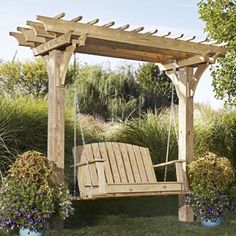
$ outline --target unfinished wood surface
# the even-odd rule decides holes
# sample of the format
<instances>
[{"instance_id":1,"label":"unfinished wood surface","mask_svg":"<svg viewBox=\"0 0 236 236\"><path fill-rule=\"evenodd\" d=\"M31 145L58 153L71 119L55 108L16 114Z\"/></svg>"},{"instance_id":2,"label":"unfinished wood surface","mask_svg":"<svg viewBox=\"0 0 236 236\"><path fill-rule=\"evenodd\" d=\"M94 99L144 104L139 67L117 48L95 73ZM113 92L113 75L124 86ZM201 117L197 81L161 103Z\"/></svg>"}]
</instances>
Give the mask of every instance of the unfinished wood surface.
<instances>
[{"instance_id":1,"label":"unfinished wood surface","mask_svg":"<svg viewBox=\"0 0 236 236\"><path fill-rule=\"evenodd\" d=\"M128 193L114 193L98 194L91 197L85 197L87 196L81 197L76 197L72 199L74 200L93 200L111 198L132 198L137 197L154 196L161 196L178 195L183 195L190 194L190 192L188 191L163 191L157 192L159 191L155 191L151 192L142 192L134 193L136 192Z\"/></svg>"},{"instance_id":2,"label":"unfinished wood surface","mask_svg":"<svg viewBox=\"0 0 236 236\"><path fill-rule=\"evenodd\" d=\"M205 64L207 63L209 59L209 55L205 54L201 56L197 56L189 57L190 58L180 60L175 63L177 63L176 67L179 68L185 67L188 66L196 66L200 64ZM174 64L171 63L163 65L163 70L167 71L169 70L173 70L173 65Z\"/></svg>"},{"instance_id":3,"label":"unfinished wood surface","mask_svg":"<svg viewBox=\"0 0 236 236\"><path fill-rule=\"evenodd\" d=\"M118 171L120 176L121 183L127 183L128 181L126 172L123 160L119 146L119 144L117 143L112 143L112 145L116 161L118 167Z\"/></svg>"},{"instance_id":4,"label":"unfinished wood surface","mask_svg":"<svg viewBox=\"0 0 236 236\"><path fill-rule=\"evenodd\" d=\"M45 37L45 40L52 39L61 35L65 34L69 31L73 31L73 37L78 37L85 34L89 34L88 39L95 39L98 41L98 45L101 45L100 50L93 50L98 46L92 43L85 46L83 50L79 49L84 53L123 58L136 60L156 62L165 64L170 62L174 59L181 61L185 59L185 64L194 63L192 59L187 61L186 59L196 56L201 57L204 53L209 52L213 55L224 55L227 50L222 47L209 45L199 44L192 42L188 42L181 40L157 36L153 36L151 31L143 34L137 32L143 28L143 26L132 31L123 31L128 26L126 25L117 29L108 28L111 24L109 22L107 26L97 26L89 24L46 17L40 16L37 18L43 22L26 21L28 25L31 26L36 36ZM151 56L149 50L150 48L160 51L161 56L155 57L155 51ZM33 37L26 40L35 40L34 43L41 43L42 39L37 40L37 37ZM170 59L163 56L167 54L170 55ZM144 52L146 53L140 53L140 49ZM120 53L116 51L120 49Z\"/></svg>"},{"instance_id":5,"label":"unfinished wood surface","mask_svg":"<svg viewBox=\"0 0 236 236\"><path fill-rule=\"evenodd\" d=\"M20 46L24 46L28 47L33 48L35 47L35 43L33 42L27 42L25 38L23 33L14 32L10 32L10 35L14 37L16 40L17 38L18 43Z\"/></svg>"},{"instance_id":6,"label":"unfinished wood surface","mask_svg":"<svg viewBox=\"0 0 236 236\"><path fill-rule=\"evenodd\" d=\"M179 112L179 144L180 148L179 153L179 159L182 160L186 160L186 164L190 163L193 159L193 97L192 88L189 86L191 82L191 80L193 76L193 68L189 67L185 68L180 69L179 78Z\"/></svg>"},{"instance_id":7,"label":"unfinished wood surface","mask_svg":"<svg viewBox=\"0 0 236 236\"><path fill-rule=\"evenodd\" d=\"M138 34L134 34L131 32L124 31L120 32L114 29L79 23L77 23L60 19L60 20L48 17L42 16L37 16L37 20L43 23L46 30L47 31L61 33L65 33L69 30L74 29L76 35L80 35L85 33L89 34L91 38L99 38L103 40L114 41L118 43L123 43L139 45L147 46L151 46L165 49L182 51L187 52L194 54L198 54L203 55L207 50L216 51L222 51L223 54L227 51L223 48L210 45L199 44L192 42L186 42L181 40L177 40L169 38L165 38L157 36Z\"/></svg>"},{"instance_id":8,"label":"unfinished wood surface","mask_svg":"<svg viewBox=\"0 0 236 236\"><path fill-rule=\"evenodd\" d=\"M194 215L192 210L189 206L184 203L185 197L184 198L181 194L181 196L179 196L179 207L178 211L179 221L184 222L194 222Z\"/></svg>"},{"instance_id":9,"label":"unfinished wood surface","mask_svg":"<svg viewBox=\"0 0 236 236\"><path fill-rule=\"evenodd\" d=\"M145 168L143 160L141 155L139 146L137 146L133 145L133 148L136 159L137 164L140 175L141 181L143 183L148 182L148 181Z\"/></svg>"},{"instance_id":10,"label":"unfinished wood surface","mask_svg":"<svg viewBox=\"0 0 236 236\"><path fill-rule=\"evenodd\" d=\"M183 162L176 162L175 164L176 172L176 176L177 182L181 182L184 183L185 181L184 175Z\"/></svg>"},{"instance_id":11,"label":"unfinished wood surface","mask_svg":"<svg viewBox=\"0 0 236 236\"><path fill-rule=\"evenodd\" d=\"M47 40L43 37L41 37L35 36L35 34L33 30L33 29L22 27L17 27L17 30L23 33L23 34L25 38L26 42L33 42L41 44L39 43L45 43L46 41Z\"/></svg>"},{"instance_id":12,"label":"unfinished wood surface","mask_svg":"<svg viewBox=\"0 0 236 236\"><path fill-rule=\"evenodd\" d=\"M156 164L152 166L155 167L153 168L166 166L178 163L182 163L186 161L184 160L172 160L174 161L164 162L166 163Z\"/></svg>"},{"instance_id":13,"label":"unfinished wood surface","mask_svg":"<svg viewBox=\"0 0 236 236\"><path fill-rule=\"evenodd\" d=\"M179 191L184 190L183 187L183 183L171 182L163 182L159 183L144 183L126 184L108 184L106 187L106 192L110 193L114 193L119 192L117 193L140 192L144 192L163 191Z\"/></svg>"},{"instance_id":14,"label":"unfinished wood surface","mask_svg":"<svg viewBox=\"0 0 236 236\"><path fill-rule=\"evenodd\" d=\"M90 178L92 179L92 186L95 190L94 191L105 194L115 193L119 194L119 192L124 194L126 193L157 192L162 192L162 191L178 193L182 191L186 193L188 189L185 184L184 173L181 168L177 165L177 182L157 182L150 154L147 148L145 148L129 144L112 142L106 142L104 143L97 143L87 144L83 146L79 146L76 154L82 156L77 158L81 162L77 164L78 171L83 172L79 175L85 175L80 179L78 175L79 186L84 185L81 190L83 196L90 195L90 197L97 197L95 196L91 196L91 187ZM177 160L171 162L166 164L183 164L183 160ZM86 155L90 157L86 163ZM93 180L97 177L97 181ZM85 191L90 191L89 194Z\"/></svg>"},{"instance_id":15,"label":"unfinished wood surface","mask_svg":"<svg viewBox=\"0 0 236 236\"><path fill-rule=\"evenodd\" d=\"M120 47L108 47L103 45L102 43L98 45L91 45L86 43L85 47L80 47L76 49L76 52L85 54L89 54L103 56L118 58L121 58L133 60L143 61L164 63L166 61L170 62L172 61L172 57L171 56L161 55L156 53L152 53L135 50L137 51L135 51L127 49L124 49Z\"/></svg>"},{"instance_id":16,"label":"unfinished wood surface","mask_svg":"<svg viewBox=\"0 0 236 236\"><path fill-rule=\"evenodd\" d=\"M46 32L44 27L42 23L31 21L27 21L26 24L32 28L35 34L35 36L45 37L47 39L52 39L56 37L56 34L54 33ZM38 42L37 40L36 42Z\"/></svg>"},{"instance_id":17,"label":"unfinished wood surface","mask_svg":"<svg viewBox=\"0 0 236 236\"><path fill-rule=\"evenodd\" d=\"M98 185L98 178L97 174L96 165L97 164L93 163L89 165L84 167L85 169L89 167L89 173L92 180L92 184L94 185ZM91 145L87 145L85 146L84 155L82 161L87 161L85 160L92 161L95 159L93 153Z\"/></svg>"},{"instance_id":18,"label":"unfinished wood surface","mask_svg":"<svg viewBox=\"0 0 236 236\"><path fill-rule=\"evenodd\" d=\"M65 115L64 86L60 86L60 71L59 69L62 62L63 52L55 50L49 52L49 55L45 58L49 79L49 90L48 101L49 105L48 112L48 154L47 156L50 161L54 161L56 163L57 167L64 170L64 113Z\"/></svg>"},{"instance_id":19,"label":"unfinished wood surface","mask_svg":"<svg viewBox=\"0 0 236 236\"><path fill-rule=\"evenodd\" d=\"M183 170L186 171L186 164L190 163L193 159L193 101L194 91L195 87L194 87L192 82L193 76L194 71L192 67L187 67L180 69L179 74L178 90L179 92L179 160L185 160L187 163L183 166ZM194 217L189 213L191 213L186 205L184 201L184 197L179 195L179 221L190 221ZM185 181L187 187L187 178Z\"/></svg>"},{"instance_id":20,"label":"unfinished wood surface","mask_svg":"<svg viewBox=\"0 0 236 236\"><path fill-rule=\"evenodd\" d=\"M148 180L148 182L155 182L157 181L155 173L153 167L152 161L150 157L152 156L150 154L148 148L138 147L140 148L140 152L142 156L143 162L145 167Z\"/></svg>"},{"instance_id":21,"label":"unfinished wood surface","mask_svg":"<svg viewBox=\"0 0 236 236\"><path fill-rule=\"evenodd\" d=\"M133 145L129 144L125 144L129 157L130 163L131 163L131 167L133 172L134 178L135 183L141 183L142 181L140 175L138 166L137 162L133 148Z\"/></svg>"},{"instance_id":22,"label":"unfinished wood surface","mask_svg":"<svg viewBox=\"0 0 236 236\"><path fill-rule=\"evenodd\" d=\"M113 175L112 174L111 170L110 163L106 148L105 143L98 143L99 148L101 156L102 157L107 160L106 161L105 163L104 161L105 174L106 182L109 183L114 183Z\"/></svg>"},{"instance_id":23,"label":"unfinished wood surface","mask_svg":"<svg viewBox=\"0 0 236 236\"><path fill-rule=\"evenodd\" d=\"M98 181L99 189L100 193L104 193L106 192L105 187L106 183L105 180L104 165L102 162L96 162L96 165L97 173L99 177L98 176Z\"/></svg>"},{"instance_id":24,"label":"unfinished wood surface","mask_svg":"<svg viewBox=\"0 0 236 236\"><path fill-rule=\"evenodd\" d=\"M134 183L135 182L133 173L132 168L129 157L126 146L123 144L119 143L118 146L119 144L120 151L123 158L124 165L125 167L128 180L127 182L132 183Z\"/></svg>"},{"instance_id":25,"label":"unfinished wood surface","mask_svg":"<svg viewBox=\"0 0 236 236\"><path fill-rule=\"evenodd\" d=\"M113 151L112 143L108 142L105 144L108 154L109 161L110 163L111 171L113 175L114 183L121 183L121 181L119 173L117 164L115 155Z\"/></svg>"},{"instance_id":26,"label":"unfinished wood surface","mask_svg":"<svg viewBox=\"0 0 236 236\"><path fill-rule=\"evenodd\" d=\"M69 44L71 40L71 33L69 30L68 32L62 35L47 42L42 44L37 47L33 49L34 55L35 56L48 54L47 53L50 51L54 49L57 49L63 46L65 46Z\"/></svg>"},{"instance_id":27,"label":"unfinished wood surface","mask_svg":"<svg viewBox=\"0 0 236 236\"><path fill-rule=\"evenodd\" d=\"M167 38L171 34L169 33L163 36L153 35L158 31L156 30L144 33L140 33L145 27L140 27L132 30L128 30L129 24L124 25L118 28L110 28L114 23L113 21L101 26L94 25L98 22L98 18L83 24L79 21L83 18L79 16L70 21L62 19L63 14L59 14L59 17L52 17L38 16L37 19L40 22L31 21L27 21L27 25L31 27L31 31L27 32L27 37L26 41L36 43L33 47L36 55L42 55L52 48L60 47L63 46L63 42L59 42L55 43L56 38L60 39L70 31L73 31L70 43L82 35L88 35L88 40L82 48L77 44L76 52L112 57L151 62L157 63L161 63L166 66L166 70L171 70L170 63L175 59L177 60L180 67L199 64L205 62L214 63L216 58L225 55L228 49L219 46L202 44L195 42L190 42L193 38L186 40L182 40L182 33L179 37L173 38ZM20 41L20 45L32 47L21 40L17 40ZM210 54L210 58L205 57L206 52ZM22 36L11 34L16 38Z\"/></svg>"}]
</instances>

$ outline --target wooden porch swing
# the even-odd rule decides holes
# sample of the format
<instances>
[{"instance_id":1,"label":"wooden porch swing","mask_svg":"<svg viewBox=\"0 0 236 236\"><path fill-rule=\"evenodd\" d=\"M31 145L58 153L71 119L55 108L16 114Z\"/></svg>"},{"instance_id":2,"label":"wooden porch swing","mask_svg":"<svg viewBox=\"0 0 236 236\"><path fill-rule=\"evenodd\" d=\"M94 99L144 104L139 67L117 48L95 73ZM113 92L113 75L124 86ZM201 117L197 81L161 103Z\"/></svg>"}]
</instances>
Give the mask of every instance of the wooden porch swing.
<instances>
[{"instance_id":1,"label":"wooden porch swing","mask_svg":"<svg viewBox=\"0 0 236 236\"><path fill-rule=\"evenodd\" d=\"M81 122L81 117L79 103L75 87L74 90L74 146L73 150L74 166L74 199L84 200L102 198L127 197L159 195L182 195L190 193L188 186L186 174L184 170L184 166L185 160L175 160L169 161L170 142L172 122L175 124L174 97L174 87L172 83L171 98L171 105L169 115L169 122L167 142L166 153L166 159L165 163L157 164L153 165L150 153L148 148L143 147L126 143L114 142L105 142L86 144L84 134L83 126ZM167 177L167 166L175 164L176 181L166 181ZM161 167L165 167L164 177L164 181L158 181L154 170ZM82 146L76 146L77 140L77 122L78 120L81 133ZM78 198L76 195L76 177L78 182L80 195ZM174 61L173 66L173 76L177 77L176 68L176 64ZM74 73L75 75L76 63L76 57L74 53Z\"/></svg>"},{"instance_id":2,"label":"wooden porch swing","mask_svg":"<svg viewBox=\"0 0 236 236\"><path fill-rule=\"evenodd\" d=\"M186 194L190 192L187 185L186 176L183 167L184 160L176 160L167 162L160 164L153 165L148 148L146 148L130 144L114 142L104 142L100 143L87 144L76 148L76 155L81 158L77 166L77 174L80 193L80 199L89 199L104 198L158 195ZM154 168L162 167L175 164L176 172L176 181L169 182L158 182L155 173Z\"/></svg>"},{"instance_id":3,"label":"wooden porch swing","mask_svg":"<svg viewBox=\"0 0 236 236\"><path fill-rule=\"evenodd\" d=\"M10 32L10 35L16 38L21 46L30 47L35 56L42 56L45 60L49 79L48 114L48 158L57 164L59 173L64 176L64 143L65 90L64 86L67 68L74 52L140 61L158 63L168 75L173 75L172 62L176 60L179 78L171 78L176 89L179 100L179 148L178 161L163 164L153 165L147 149L140 147L117 143L106 143L86 145L83 149L77 147L76 152L82 155L78 168L82 170L83 176L88 176L88 171L85 167L84 152L92 152L88 160L88 166L91 171L91 182L86 178L80 185L83 197L110 195L138 195L163 193L167 192L171 193L175 192L179 194L187 190L186 185L185 167L193 158L193 99L198 82L209 64L215 63L216 58L226 55L227 48L210 42L196 40L195 36L191 38L185 38L183 34L179 36L172 36L170 32L165 34L158 34L158 30L144 32L144 26L129 30L129 25L125 25L116 27L113 21L98 26L99 18L82 24L82 15L70 20L62 19L66 13L62 13L54 17L37 16L37 21L26 21L28 27L17 27L18 32ZM176 165L177 181L173 183L160 183L156 181L153 168L172 164ZM184 222L194 219L180 195L179 206L179 219Z\"/></svg>"}]
</instances>

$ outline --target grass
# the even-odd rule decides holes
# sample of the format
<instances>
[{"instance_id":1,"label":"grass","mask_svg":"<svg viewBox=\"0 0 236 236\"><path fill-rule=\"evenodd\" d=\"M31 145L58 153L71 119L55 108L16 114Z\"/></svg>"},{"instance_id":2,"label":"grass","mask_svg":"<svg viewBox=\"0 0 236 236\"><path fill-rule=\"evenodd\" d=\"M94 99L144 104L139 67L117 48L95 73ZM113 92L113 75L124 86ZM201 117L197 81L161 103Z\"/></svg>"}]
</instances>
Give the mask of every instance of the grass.
<instances>
[{"instance_id":1,"label":"grass","mask_svg":"<svg viewBox=\"0 0 236 236\"><path fill-rule=\"evenodd\" d=\"M65 236L63 235L74 236L80 235L87 236L93 235L110 236L130 236L134 235L138 236L148 235L175 236L236 236L236 220L235 216L226 216L222 225L212 229L209 229L201 226L199 222L187 223L178 222L177 209L177 202L178 198L174 196L165 197L153 197L131 198L118 199L100 200L75 202L76 213L67 220L65 222L65 229L61 230L47 230L46 235L44 236ZM18 234L0 232L0 236L16 235Z\"/></svg>"},{"instance_id":2,"label":"grass","mask_svg":"<svg viewBox=\"0 0 236 236\"><path fill-rule=\"evenodd\" d=\"M21 97L14 99L7 98L0 96L0 174L4 174L10 164L19 153L30 150L36 150L43 153L45 156L47 153L47 119L48 109L46 100L38 99L33 100L25 97ZM84 130L85 138L86 142L98 142L101 131L100 131L105 123L100 120L87 115L82 115L81 120ZM66 167L73 163L72 153L73 141L73 114L72 109L67 109L65 123L65 157ZM78 123L77 130L78 145L82 144L80 130ZM69 168L67 172L72 172Z\"/></svg>"}]
</instances>

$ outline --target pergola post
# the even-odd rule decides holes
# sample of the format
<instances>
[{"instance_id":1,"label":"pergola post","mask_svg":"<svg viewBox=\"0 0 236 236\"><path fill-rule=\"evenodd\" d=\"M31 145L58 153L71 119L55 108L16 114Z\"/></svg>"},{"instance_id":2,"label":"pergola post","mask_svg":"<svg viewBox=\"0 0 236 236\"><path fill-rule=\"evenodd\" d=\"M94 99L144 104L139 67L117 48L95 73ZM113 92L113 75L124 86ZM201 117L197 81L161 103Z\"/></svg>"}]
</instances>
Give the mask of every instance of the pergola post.
<instances>
[{"instance_id":1,"label":"pergola post","mask_svg":"<svg viewBox=\"0 0 236 236\"><path fill-rule=\"evenodd\" d=\"M186 160L186 164L187 164L193 160L193 97L194 93L193 89L191 85L191 81L193 78L193 68L191 67L186 67L179 70L179 83L178 87L179 101L179 154L178 158L182 160Z\"/></svg>"},{"instance_id":2,"label":"pergola post","mask_svg":"<svg viewBox=\"0 0 236 236\"><path fill-rule=\"evenodd\" d=\"M48 144L47 155L49 160L54 162L57 165L58 171L60 174L60 178L64 179L64 148L65 118L65 88L64 90L66 72L68 67L71 56L76 46L72 45L63 50L57 50L55 49L48 52L44 57L46 64L49 81L48 104Z\"/></svg>"},{"instance_id":3,"label":"pergola post","mask_svg":"<svg viewBox=\"0 0 236 236\"><path fill-rule=\"evenodd\" d=\"M179 70L179 76L178 90L179 100L179 150L178 159L185 160L187 165L189 163L193 160L193 97L194 93L193 88L193 74L193 67L186 67ZM186 221L191 222L194 220L192 211L185 203L185 196L179 195L179 221ZM186 171L186 164L183 170Z\"/></svg>"}]
</instances>

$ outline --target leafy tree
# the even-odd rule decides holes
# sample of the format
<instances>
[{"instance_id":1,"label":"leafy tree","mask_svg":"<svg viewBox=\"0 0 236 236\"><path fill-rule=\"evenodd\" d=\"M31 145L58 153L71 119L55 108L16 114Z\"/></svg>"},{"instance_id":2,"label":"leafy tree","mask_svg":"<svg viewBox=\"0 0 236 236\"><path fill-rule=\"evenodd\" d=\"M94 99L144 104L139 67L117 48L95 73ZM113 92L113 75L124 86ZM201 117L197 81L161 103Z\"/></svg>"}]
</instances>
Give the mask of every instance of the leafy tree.
<instances>
[{"instance_id":1,"label":"leafy tree","mask_svg":"<svg viewBox=\"0 0 236 236\"><path fill-rule=\"evenodd\" d=\"M75 74L75 85L78 97L79 97L80 108L81 112L86 113L104 118L105 120L116 119L126 120L132 117L138 116L139 114L148 110L153 110L153 111L162 107L169 106L170 102L171 92L170 80L166 75L162 74L157 66L153 64L148 63L140 65L135 74L130 66L122 66L114 71L109 68L103 68L99 65L93 66L88 66L88 65L76 67ZM71 86L67 93L67 101L72 105L72 93L74 86ZM177 97L175 95L175 101L177 101Z\"/></svg>"},{"instance_id":2,"label":"leafy tree","mask_svg":"<svg viewBox=\"0 0 236 236\"><path fill-rule=\"evenodd\" d=\"M35 98L40 97L47 95L48 91L48 78L45 64L42 59L38 59L34 61L29 61L25 63L19 61L11 62L0 63L0 93L3 94L14 97L20 95L29 95ZM66 80L67 84L72 82L72 72L73 68L71 66L68 71Z\"/></svg>"},{"instance_id":3,"label":"leafy tree","mask_svg":"<svg viewBox=\"0 0 236 236\"><path fill-rule=\"evenodd\" d=\"M112 119L120 119L124 120L132 115L136 115L138 111L140 90L139 85L135 80L134 75L130 67L121 67L114 71L109 68L105 69L98 65L93 66L85 65L77 68L75 75L76 76L75 85L71 86L67 93L67 101L72 105L72 92L75 86L79 100L81 112L101 117L107 120Z\"/></svg>"},{"instance_id":4,"label":"leafy tree","mask_svg":"<svg viewBox=\"0 0 236 236\"><path fill-rule=\"evenodd\" d=\"M30 95L34 97L39 97L39 96L47 94L48 84L47 74L45 66L43 60L35 60L37 61L32 61L25 63L19 61L2 63L0 66L0 81L2 89L2 93L4 92L11 95L16 96L21 94Z\"/></svg>"},{"instance_id":5,"label":"leafy tree","mask_svg":"<svg viewBox=\"0 0 236 236\"><path fill-rule=\"evenodd\" d=\"M218 65L212 68L213 81L213 85L216 97L225 101L225 104L236 105L236 0L201 0L198 4L200 17L205 23L205 31L207 32L210 39L216 40L217 43L226 43L229 50L225 58L218 58Z\"/></svg>"},{"instance_id":6,"label":"leafy tree","mask_svg":"<svg viewBox=\"0 0 236 236\"><path fill-rule=\"evenodd\" d=\"M158 66L152 63L146 63L139 66L136 72L136 77L142 89L142 93L144 97L144 103L143 108L145 111L149 109L155 110L170 105L171 97L171 92L172 88L171 83L172 83L168 76L164 73L161 72ZM176 92L174 92L174 102L176 103L178 102L178 98Z\"/></svg>"}]
</instances>

